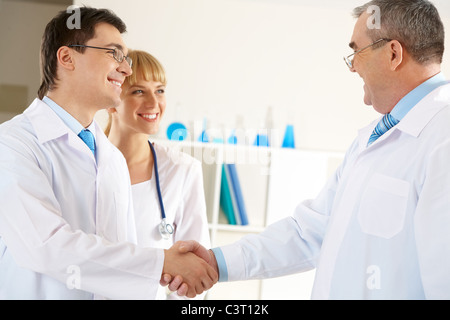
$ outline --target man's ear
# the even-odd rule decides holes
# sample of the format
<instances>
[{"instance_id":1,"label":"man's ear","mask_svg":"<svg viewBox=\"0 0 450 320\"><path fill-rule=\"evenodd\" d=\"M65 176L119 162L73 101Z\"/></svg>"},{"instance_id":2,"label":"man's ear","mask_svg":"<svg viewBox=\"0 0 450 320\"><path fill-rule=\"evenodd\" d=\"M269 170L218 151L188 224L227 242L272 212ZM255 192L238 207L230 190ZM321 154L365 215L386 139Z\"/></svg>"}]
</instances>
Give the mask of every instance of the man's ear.
<instances>
[{"instance_id":1,"label":"man's ear","mask_svg":"<svg viewBox=\"0 0 450 320\"><path fill-rule=\"evenodd\" d=\"M403 47L400 42L396 40L392 40L389 44L390 54L390 67L392 71L395 71L402 63L404 59L404 52Z\"/></svg>"},{"instance_id":2,"label":"man's ear","mask_svg":"<svg viewBox=\"0 0 450 320\"><path fill-rule=\"evenodd\" d=\"M74 59L73 54L73 50L66 46L63 46L58 49L57 54L57 60L59 65L63 68L70 71L73 71L75 67Z\"/></svg>"}]
</instances>

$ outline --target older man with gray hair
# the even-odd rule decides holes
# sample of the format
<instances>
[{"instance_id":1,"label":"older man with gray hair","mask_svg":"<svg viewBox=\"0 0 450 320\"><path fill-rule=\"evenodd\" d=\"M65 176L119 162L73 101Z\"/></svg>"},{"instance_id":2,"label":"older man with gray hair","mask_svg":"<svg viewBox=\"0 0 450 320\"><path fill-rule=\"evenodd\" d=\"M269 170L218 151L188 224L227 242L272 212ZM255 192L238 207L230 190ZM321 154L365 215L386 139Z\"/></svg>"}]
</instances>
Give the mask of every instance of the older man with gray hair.
<instances>
[{"instance_id":1,"label":"older man with gray hair","mask_svg":"<svg viewBox=\"0 0 450 320\"><path fill-rule=\"evenodd\" d=\"M363 129L350 147L342 164L317 197L300 203L291 216L272 225L259 235L249 235L235 243L210 250L210 264L219 270L219 281L228 281L275 277L305 271L316 267L316 275L312 295L313 299L450 299L450 86L440 71L444 48L444 28L437 10L431 2L424 0L374 0L355 9L354 14L357 20L349 46L355 51L344 59L351 72L357 73L364 82L364 102L380 113L381 117ZM182 248L199 253L206 250L194 242L186 242Z\"/></svg>"}]
</instances>

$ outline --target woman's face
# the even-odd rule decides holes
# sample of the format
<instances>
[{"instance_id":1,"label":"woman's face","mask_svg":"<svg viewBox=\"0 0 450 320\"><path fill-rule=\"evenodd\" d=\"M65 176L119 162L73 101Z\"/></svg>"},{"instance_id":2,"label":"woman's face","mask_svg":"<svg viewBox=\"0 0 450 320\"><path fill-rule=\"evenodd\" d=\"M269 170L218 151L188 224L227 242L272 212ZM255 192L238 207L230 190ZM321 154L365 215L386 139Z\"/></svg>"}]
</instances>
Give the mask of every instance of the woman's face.
<instances>
[{"instance_id":1,"label":"woman's face","mask_svg":"<svg viewBox=\"0 0 450 320\"><path fill-rule=\"evenodd\" d=\"M165 85L157 81L148 81L144 79L141 74L137 74L137 82L133 85L124 84L122 87L121 102L120 106L116 108L116 121L118 122L119 128L133 131L137 133L152 134L156 134L159 128L161 118L165 111L166 106Z\"/></svg>"}]
</instances>

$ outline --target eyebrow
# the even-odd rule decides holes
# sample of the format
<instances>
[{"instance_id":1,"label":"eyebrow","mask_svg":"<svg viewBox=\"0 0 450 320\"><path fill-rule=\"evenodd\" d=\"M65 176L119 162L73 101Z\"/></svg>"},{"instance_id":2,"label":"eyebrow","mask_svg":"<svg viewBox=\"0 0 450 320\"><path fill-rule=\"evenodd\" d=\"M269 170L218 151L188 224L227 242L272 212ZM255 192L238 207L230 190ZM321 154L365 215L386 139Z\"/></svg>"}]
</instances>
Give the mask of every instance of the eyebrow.
<instances>
[{"instance_id":1,"label":"eyebrow","mask_svg":"<svg viewBox=\"0 0 450 320\"><path fill-rule=\"evenodd\" d=\"M123 46L117 43L109 43L111 44L107 44L106 47L113 46L111 47L115 47L120 50L123 51L124 47L123 49Z\"/></svg>"},{"instance_id":2,"label":"eyebrow","mask_svg":"<svg viewBox=\"0 0 450 320\"><path fill-rule=\"evenodd\" d=\"M129 87L131 89L137 88L138 89L145 89L145 87L140 85L136 85L136 84Z\"/></svg>"},{"instance_id":3,"label":"eyebrow","mask_svg":"<svg viewBox=\"0 0 450 320\"><path fill-rule=\"evenodd\" d=\"M130 85L130 89L135 88L142 89L146 89L146 87L141 85L135 84L131 86ZM164 86L166 85L162 84L158 86L157 87L157 88L166 87Z\"/></svg>"}]
</instances>

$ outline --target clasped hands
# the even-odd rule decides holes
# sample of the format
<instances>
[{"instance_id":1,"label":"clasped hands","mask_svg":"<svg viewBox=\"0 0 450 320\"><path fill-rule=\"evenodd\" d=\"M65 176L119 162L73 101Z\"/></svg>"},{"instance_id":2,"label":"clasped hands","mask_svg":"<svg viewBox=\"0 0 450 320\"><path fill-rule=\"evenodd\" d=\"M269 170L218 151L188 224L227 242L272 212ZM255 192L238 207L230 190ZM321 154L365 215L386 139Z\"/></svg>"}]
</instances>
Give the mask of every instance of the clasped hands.
<instances>
[{"instance_id":1,"label":"clasped hands","mask_svg":"<svg viewBox=\"0 0 450 320\"><path fill-rule=\"evenodd\" d=\"M169 285L169 290L173 291L177 291L178 295L193 298L197 295L211 288L218 280L218 269L215 257L211 250L208 250L196 241L192 240L188 241L177 241L170 249L164 250L165 254L164 264L160 284L164 286Z\"/></svg>"}]
</instances>

